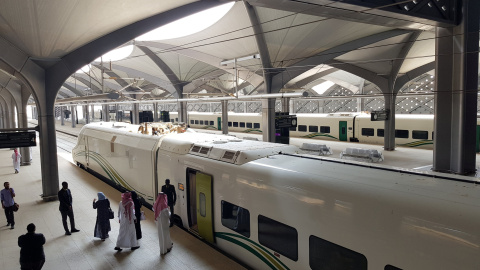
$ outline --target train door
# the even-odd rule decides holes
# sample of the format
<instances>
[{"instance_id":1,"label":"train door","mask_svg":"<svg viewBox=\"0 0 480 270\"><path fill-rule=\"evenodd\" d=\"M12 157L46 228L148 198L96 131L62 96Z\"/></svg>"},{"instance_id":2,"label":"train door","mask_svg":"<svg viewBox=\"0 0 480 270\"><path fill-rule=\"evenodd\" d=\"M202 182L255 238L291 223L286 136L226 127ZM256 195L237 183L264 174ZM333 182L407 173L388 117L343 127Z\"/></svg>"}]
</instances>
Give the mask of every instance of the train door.
<instances>
[{"instance_id":1,"label":"train door","mask_svg":"<svg viewBox=\"0 0 480 270\"><path fill-rule=\"evenodd\" d=\"M214 243L213 227L212 194L212 178L210 175L204 174L198 171L189 169L187 173L188 198L187 199L188 206L189 225L190 229L209 242Z\"/></svg>"},{"instance_id":2,"label":"train door","mask_svg":"<svg viewBox=\"0 0 480 270\"><path fill-rule=\"evenodd\" d=\"M218 130L221 130L222 128L222 121L221 117L217 117L217 122Z\"/></svg>"},{"instance_id":3,"label":"train door","mask_svg":"<svg viewBox=\"0 0 480 270\"><path fill-rule=\"evenodd\" d=\"M339 121L339 140L342 141L347 141L347 121Z\"/></svg>"}]
</instances>

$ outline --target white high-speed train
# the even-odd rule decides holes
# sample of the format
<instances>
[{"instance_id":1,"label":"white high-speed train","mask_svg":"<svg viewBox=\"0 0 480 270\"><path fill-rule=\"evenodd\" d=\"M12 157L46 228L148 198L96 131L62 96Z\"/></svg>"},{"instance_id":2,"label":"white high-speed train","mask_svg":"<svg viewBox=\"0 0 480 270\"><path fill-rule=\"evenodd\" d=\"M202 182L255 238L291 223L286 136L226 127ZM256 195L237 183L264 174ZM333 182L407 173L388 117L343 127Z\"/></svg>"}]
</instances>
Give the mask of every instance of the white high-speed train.
<instances>
[{"instance_id":1,"label":"white high-speed train","mask_svg":"<svg viewBox=\"0 0 480 270\"><path fill-rule=\"evenodd\" d=\"M290 128L290 136L315 139L358 142L363 143L384 145L384 121L371 121L371 115L368 113L337 113L323 114L305 113L303 114L296 114L297 118L297 128ZM396 114L395 124L396 128L395 133L395 141L397 146L406 147L416 147L420 148L433 149L433 143L434 121L433 115L411 114ZM229 112L228 117L228 129L233 132L256 133L262 133L262 116L258 113L235 113ZM221 130L221 113L210 113L188 112L188 123L191 128ZM178 114L175 112L170 112L171 119L178 121ZM479 143L480 131L477 135L477 152L480 151ZM477 125L480 129L480 120L477 120Z\"/></svg>"},{"instance_id":2,"label":"white high-speed train","mask_svg":"<svg viewBox=\"0 0 480 270\"><path fill-rule=\"evenodd\" d=\"M480 269L480 184L474 181L449 179L438 174L434 177L425 174L362 166L363 164L299 154L294 146L254 141L248 141L229 136L188 132L158 136L135 134L127 124L101 123L85 125L79 135L77 144L72 153L74 161L80 166L100 176L114 186L137 191L148 203L152 204L165 179L170 179L177 191L177 202L175 210L177 224L195 232L207 241L255 269L353 269L357 270L376 269Z\"/></svg>"}]
</instances>

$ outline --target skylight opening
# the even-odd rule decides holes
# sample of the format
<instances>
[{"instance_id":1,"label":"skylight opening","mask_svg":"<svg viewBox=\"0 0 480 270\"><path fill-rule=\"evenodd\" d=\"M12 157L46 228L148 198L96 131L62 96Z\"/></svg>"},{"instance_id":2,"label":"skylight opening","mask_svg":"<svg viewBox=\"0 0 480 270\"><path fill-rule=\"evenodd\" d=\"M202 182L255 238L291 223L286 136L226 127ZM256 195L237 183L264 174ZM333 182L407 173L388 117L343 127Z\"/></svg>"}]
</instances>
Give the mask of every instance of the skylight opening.
<instances>
[{"instance_id":1,"label":"skylight opening","mask_svg":"<svg viewBox=\"0 0 480 270\"><path fill-rule=\"evenodd\" d=\"M123 47L122 47L111 51L96 59L95 58L95 62L101 62L103 59L103 63L112 61L110 62L118 61L124 59L128 57L132 54L134 47L133 45L128 45Z\"/></svg>"},{"instance_id":2,"label":"skylight opening","mask_svg":"<svg viewBox=\"0 0 480 270\"><path fill-rule=\"evenodd\" d=\"M322 95L332 86L336 83L330 81L326 81L322 83L311 88L317 93L317 94Z\"/></svg>"},{"instance_id":3,"label":"skylight opening","mask_svg":"<svg viewBox=\"0 0 480 270\"><path fill-rule=\"evenodd\" d=\"M172 39L187 36L199 32L211 26L220 20L233 6L235 2L231 2L216 7L205 10L170 23L151 31L138 37L134 40L141 41L154 41Z\"/></svg>"}]
</instances>

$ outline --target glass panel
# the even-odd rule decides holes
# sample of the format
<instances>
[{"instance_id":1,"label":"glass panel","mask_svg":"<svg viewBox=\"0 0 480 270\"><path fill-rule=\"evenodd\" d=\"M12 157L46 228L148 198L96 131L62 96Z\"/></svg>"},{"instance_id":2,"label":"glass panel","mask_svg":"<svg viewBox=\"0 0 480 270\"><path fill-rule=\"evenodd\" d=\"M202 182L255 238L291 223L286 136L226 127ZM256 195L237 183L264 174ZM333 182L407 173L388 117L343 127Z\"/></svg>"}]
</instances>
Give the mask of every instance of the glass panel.
<instances>
[{"instance_id":1,"label":"glass panel","mask_svg":"<svg viewBox=\"0 0 480 270\"><path fill-rule=\"evenodd\" d=\"M309 132L318 132L318 126L309 126Z\"/></svg>"},{"instance_id":2,"label":"glass panel","mask_svg":"<svg viewBox=\"0 0 480 270\"><path fill-rule=\"evenodd\" d=\"M245 128L245 122L240 122L240 126L241 128Z\"/></svg>"},{"instance_id":3,"label":"glass panel","mask_svg":"<svg viewBox=\"0 0 480 270\"><path fill-rule=\"evenodd\" d=\"M395 137L398 138L409 138L409 131L407 130L395 130Z\"/></svg>"},{"instance_id":4,"label":"glass panel","mask_svg":"<svg viewBox=\"0 0 480 270\"><path fill-rule=\"evenodd\" d=\"M367 260L365 256L359 253L338 245L317 237L311 235L309 239L309 262L311 269L318 270L340 269L345 270L367 270Z\"/></svg>"},{"instance_id":5,"label":"glass panel","mask_svg":"<svg viewBox=\"0 0 480 270\"><path fill-rule=\"evenodd\" d=\"M423 131L413 130L412 133L412 138L415 139L421 139L428 140L428 131Z\"/></svg>"},{"instance_id":6,"label":"glass panel","mask_svg":"<svg viewBox=\"0 0 480 270\"><path fill-rule=\"evenodd\" d=\"M298 234L296 229L292 227L279 222L261 215L258 215L258 237L260 244L261 244L295 261L299 260L298 259Z\"/></svg>"},{"instance_id":7,"label":"glass panel","mask_svg":"<svg viewBox=\"0 0 480 270\"><path fill-rule=\"evenodd\" d=\"M384 137L384 129L377 129L377 137Z\"/></svg>"},{"instance_id":8,"label":"glass panel","mask_svg":"<svg viewBox=\"0 0 480 270\"><path fill-rule=\"evenodd\" d=\"M305 125L298 125L298 131L302 132L306 132L307 130L307 126Z\"/></svg>"},{"instance_id":9,"label":"glass panel","mask_svg":"<svg viewBox=\"0 0 480 270\"><path fill-rule=\"evenodd\" d=\"M330 133L330 126L321 126L320 128L320 132L323 133Z\"/></svg>"},{"instance_id":10,"label":"glass panel","mask_svg":"<svg viewBox=\"0 0 480 270\"><path fill-rule=\"evenodd\" d=\"M238 127L238 122L233 122L233 127Z\"/></svg>"},{"instance_id":11,"label":"glass panel","mask_svg":"<svg viewBox=\"0 0 480 270\"><path fill-rule=\"evenodd\" d=\"M256 129L260 129L260 123L254 123L254 128Z\"/></svg>"},{"instance_id":12,"label":"glass panel","mask_svg":"<svg viewBox=\"0 0 480 270\"><path fill-rule=\"evenodd\" d=\"M244 208L238 206L225 201L221 201L222 210L222 214L221 219L222 225L247 237L250 237L250 215L248 210Z\"/></svg>"},{"instance_id":13,"label":"glass panel","mask_svg":"<svg viewBox=\"0 0 480 270\"><path fill-rule=\"evenodd\" d=\"M246 123L246 127L248 128L252 128L253 126L253 124L251 123Z\"/></svg>"},{"instance_id":14,"label":"glass panel","mask_svg":"<svg viewBox=\"0 0 480 270\"><path fill-rule=\"evenodd\" d=\"M362 135L365 136L374 136L374 129L372 128L362 128Z\"/></svg>"},{"instance_id":15,"label":"glass panel","mask_svg":"<svg viewBox=\"0 0 480 270\"><path fill-rule=\"evenodd\" d=\"M200 210L200 215L203 217L207 216L206 215L206 197L204 193L200 192L199 196Z\"/></svg>"}]
</instances>

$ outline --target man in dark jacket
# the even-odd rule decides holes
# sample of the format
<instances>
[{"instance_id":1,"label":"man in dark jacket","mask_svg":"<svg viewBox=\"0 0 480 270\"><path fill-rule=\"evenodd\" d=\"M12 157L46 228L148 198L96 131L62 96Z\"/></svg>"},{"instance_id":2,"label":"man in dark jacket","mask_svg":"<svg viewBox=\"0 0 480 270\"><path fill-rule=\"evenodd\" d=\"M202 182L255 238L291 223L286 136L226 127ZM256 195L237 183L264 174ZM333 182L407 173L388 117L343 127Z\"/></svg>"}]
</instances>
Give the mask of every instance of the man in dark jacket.
<instances>
[{"instance_id":1,"label":"man in dark jacket","mask_svg":"<svg viewBox=\"0 0 480 270\"><path fill-rule=\"evenodd\" d=\"M36 226L31 222L27 227L28 233L24 235L18 236L18 246L21 248L20 253L20 261L21 269L33 269L37 270L42 268L45 262L45 256L44 252L43 247L46 241L44 235L39 233L35 233Z\"/></svg>"},{"instance_id":2,"label":"man in dark jacket","mask_svg":"<svg viewBox=\"0 0 480 270\"><path fill-rule=\"evenodd\" d=\"M165 180L165 185L162 186L161 191L167 195L167 198L168 202L167 202L171 212L170 221L170 227L174 226L173 225L173 220L172 220L174 213L174 206L176 202L176 196L175 187L172 185L170 185L170 180L168 179Z\"/></svg>"},{"instance_id":3,"label":"man in dark jacket","mask_svg":"<svg viewBox=\"0 0 480 270\"><path fill-rule=\"evenodd\" d=\"M71 233L72 232L76 232L80 231L75 228L74 215L72 205L72 198L70 190L68 188L68 183L66 182L62 182L62 188L58 193L58 198L60 202L59 210L60 210L62 216L62 220L65 231L65 235L71 235ZM71 232L69 231L67 224L67 216L70 218Z\"/></svg>"}]
</instances>

